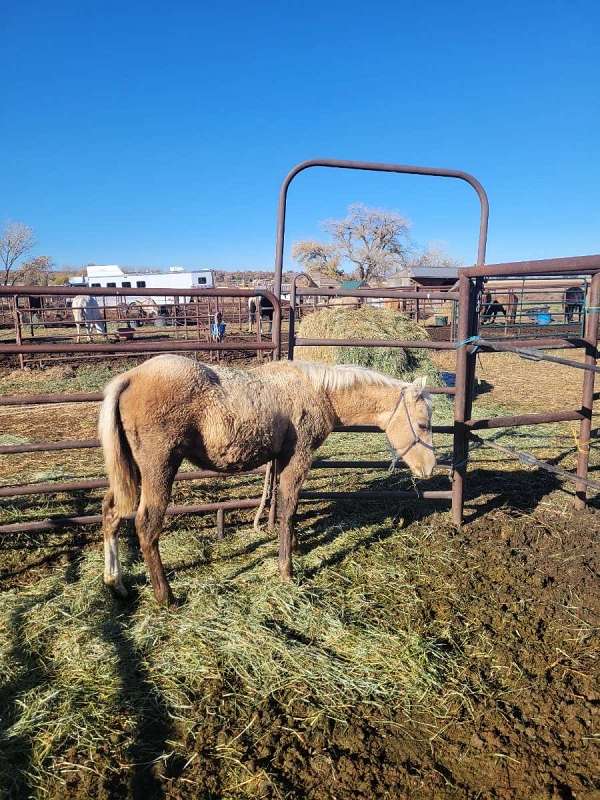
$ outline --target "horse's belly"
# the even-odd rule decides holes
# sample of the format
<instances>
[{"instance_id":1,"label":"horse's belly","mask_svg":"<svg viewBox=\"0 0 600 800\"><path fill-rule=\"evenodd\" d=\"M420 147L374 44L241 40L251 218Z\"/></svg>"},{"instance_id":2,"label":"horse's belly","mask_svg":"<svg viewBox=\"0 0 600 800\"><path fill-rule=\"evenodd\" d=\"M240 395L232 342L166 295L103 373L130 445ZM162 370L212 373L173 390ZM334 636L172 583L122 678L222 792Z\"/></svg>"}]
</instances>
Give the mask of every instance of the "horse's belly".
<instances>
[{"instance_id":1,"label":"horse's belly","mask_svg":"<svg viewBox=\"0 0 600 800\"><path fill-rule=\"evenodd\" d=\"M186 457L195 464L221 472L234 473L250 470L265 464L274 458L278 453L281 447L280 437L271 429L267 431L255 431L253 436L237 435L220 442L204 442L202 447L193 447Z\"/></svg>"}]
</instances>

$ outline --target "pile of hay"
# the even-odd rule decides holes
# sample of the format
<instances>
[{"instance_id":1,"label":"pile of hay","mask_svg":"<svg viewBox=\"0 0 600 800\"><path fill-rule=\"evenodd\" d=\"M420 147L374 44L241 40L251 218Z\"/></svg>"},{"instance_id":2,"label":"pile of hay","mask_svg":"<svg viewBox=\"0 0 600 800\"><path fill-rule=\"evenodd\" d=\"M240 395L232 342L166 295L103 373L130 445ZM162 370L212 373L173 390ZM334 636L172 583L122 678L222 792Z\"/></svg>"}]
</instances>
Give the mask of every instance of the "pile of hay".
<instances>
[{"instance_id":1,"label":"pile of hay","mask_svg":"<svg viewBox=\"0 0 600 800\"><path fill-rule=\"evenodd\" d=\"M425 328L394 310L363 305L357 308L337 306L314 312L302 319L297 329L297 336L304 338L365 339L430 340ZM400 379L411 380L417 375L426 374L433 385L441 385L441 378L426 349L346 347L297 347L294 358L311 361L353 364L375 369Z\"/></svg>"}]
</instances>

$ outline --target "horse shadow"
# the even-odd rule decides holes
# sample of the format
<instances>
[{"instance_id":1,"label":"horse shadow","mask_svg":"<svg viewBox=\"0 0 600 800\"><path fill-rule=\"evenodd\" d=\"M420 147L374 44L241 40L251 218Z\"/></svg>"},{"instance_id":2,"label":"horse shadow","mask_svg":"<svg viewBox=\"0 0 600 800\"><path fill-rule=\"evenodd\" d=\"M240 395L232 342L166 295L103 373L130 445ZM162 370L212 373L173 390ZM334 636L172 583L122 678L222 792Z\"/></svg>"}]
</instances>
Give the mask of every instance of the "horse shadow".
<instances>
[{"instance_id":1,"label":"horse shadow","mask_svg":"<svg viewBox=\"0 0 600 800\"><path fill-rule=\"evenodd\" d=\"M177 736L165 699L150 677L149 671L131 633L133 618L139 608L141 587L146 585L146 574L130 574L128 581L129 597L125 600L116 597L106 588L107 601L98 612L93 632L110 647L116 655L119 689L118 707L128 708L134 719L135 736L127 750L130 767L115 778L115 783L120 785L119 795L146 800L160 800L166 796L168 783L184 771L184 760L175 755L165 758L169 742ZM30 643L27 627L30 616L60 596L62 589L60 583L42 594L26 596L19 600L8 619L7 627L11 638L6 660L14 666L9 679L0 686L0 763L4 774L10 776L10 783L3 786L3 797L16 800L35 795L36 785L31 769L34 763L34 743L28 731L14 735L11 731L23 712L20 702L25 694L35 689L51 686L53 681L52 666L46 655ZM68 563L63 573L66 584L78 583L85 548L72 546L68 551ZM126 563L133 564L141 557L135 545L127 548Z\"/></svg>"},{"instance_id":2,"label":"horse shadow","mask_svg":"<svg viewBox=\"0 0 600 800\"><path fill-rule=\"evenodd\" d=\"M149 671L130 632L134 617L140 606L141 591L147 582L145 571L137 574L130 572L127 582L128 597L124 599L117 597L105 587L110 610L96 628L101 638L112 647L115 653L120 686L120 702L134 712L136 735L128 750L131 771L127 786L122 786L125 795L146 800L158 800L166 796L167 783L181 774L185 765L184 759L174 754L163 757L168 748L167 743L177 737L166 700L150 677ZM133 537L125 535L122 539L121 552L126 547L125 564L130 567L143 559L138 545Z\"/></svg>"},{"instance_id":3,"label":"horse shadow","mask_svg":"<svg viewBox=\"0 0 600 800\"><path fill-rule=\"evenodd\" d=\"M30 780L29 769L33 762L33 748L31 738L25 733L10 736L10 728L17 722L22 711L20 700L24 694L49 682L51 678L42 655L29 646L26 629L28 615L38 603L43 604L52 600L60 591L54 587L41 597L24 597L17 605L9 617L7 627L11 635L11 644L7 656L7 661L15 666L12 671L13 678L4 683L0 688L0 739L3 743L0 753L0 765L4 761L3 775L9 776L10 782L3 787L6 799L10 800L33 796L35 789L34 781Z\"/></svg>"}]
</instances>

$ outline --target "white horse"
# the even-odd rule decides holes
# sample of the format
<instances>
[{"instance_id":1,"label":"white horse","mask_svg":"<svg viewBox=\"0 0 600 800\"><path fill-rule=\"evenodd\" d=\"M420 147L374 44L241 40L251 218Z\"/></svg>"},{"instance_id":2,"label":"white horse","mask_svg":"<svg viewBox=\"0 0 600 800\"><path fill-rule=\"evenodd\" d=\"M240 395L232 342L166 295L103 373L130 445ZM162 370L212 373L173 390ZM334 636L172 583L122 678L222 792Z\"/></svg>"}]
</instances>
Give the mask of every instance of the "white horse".
<instances>
[{"instance_id":1,"label":"white horse","mask_svg":"<svg viewBox=\"0 0 600 800\"><path fill-rule=\"evenodd\" d=\"M100 334L106 335L107 331L106 323L103 319L101 310L95 297L88 295L78 295L73 299L72 306L72 310L77 332L77 343L80 343L81 326L84 325L87 331L88 341L92 341L92 332L94 328Z\"/></svg>"}]
</instances>

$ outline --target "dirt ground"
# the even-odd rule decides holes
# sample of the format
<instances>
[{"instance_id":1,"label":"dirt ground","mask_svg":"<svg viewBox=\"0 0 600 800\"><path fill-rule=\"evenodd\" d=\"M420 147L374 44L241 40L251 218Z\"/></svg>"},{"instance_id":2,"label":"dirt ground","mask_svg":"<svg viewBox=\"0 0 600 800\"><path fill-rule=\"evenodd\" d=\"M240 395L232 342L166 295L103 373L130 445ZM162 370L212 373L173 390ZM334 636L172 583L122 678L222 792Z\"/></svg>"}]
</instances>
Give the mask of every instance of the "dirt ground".
<instances>
[{"instance_id":1,"label":"dirt ground","mask_svg":"<svg viewBox=\"0 0 600 800\"><path fill-rule=\"evenodd\" d=\"M291 702L282 688L250 712L241 713L235 693L221 694L219 685L197 698L186 714L197 722L183 733L164 708L160 717L140 721L134 764L120 771L114 769L118 732L100 748L96 772L72 769L58 792L51 791L49 797L96 798L240 798L336 800L379 798L526 800L530 798L599 800L600 796L600 735L598 729L599 686L600 566L597 517L592 514L574 515L556 508L530 513L524 500L520 512L471 508L475 519L459 533L449 525L445 514L433 514L436 536L428 545L448 568L412 576L422 604L413 624L434 620L449 627L449 637L438 645L450 649L456 646L451 630L467 625L482 641L463 657L460 678L463 696L442 720L435 712L382 709L367 703L356 704L337 719L314 715L310 702ZM234 791L223 748L235 742L234 758L246 777ZM72 579L82 542L74 541L64 554ZM185 755L161 756L176 737L184 740ZM56 565L49 564L27 571L28 583ZM131 684L149 682L144 671L127 677ZM62 755L62 763L77 759L76 747ZM423 509L423 516L432 522L431 509ZM553 489L550 481L539 493ZM105 758L113 768L104 772ZM8 792L9 798L29 796ZM509 497L518 484L508 486ZM127 613L135 618L135 604Z\"/></svg>"}]
</instances>

